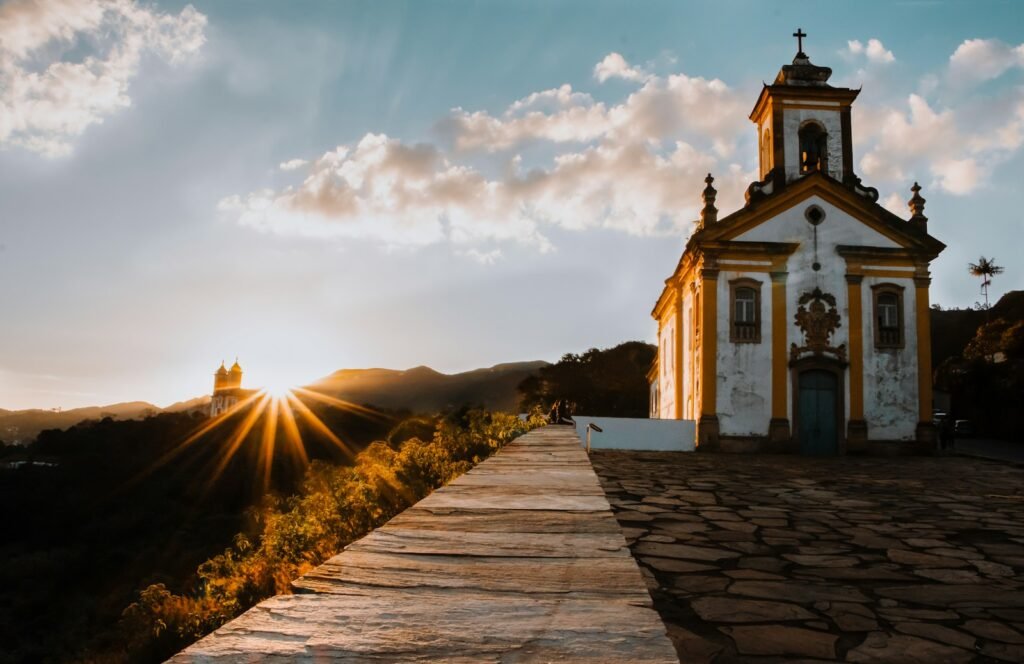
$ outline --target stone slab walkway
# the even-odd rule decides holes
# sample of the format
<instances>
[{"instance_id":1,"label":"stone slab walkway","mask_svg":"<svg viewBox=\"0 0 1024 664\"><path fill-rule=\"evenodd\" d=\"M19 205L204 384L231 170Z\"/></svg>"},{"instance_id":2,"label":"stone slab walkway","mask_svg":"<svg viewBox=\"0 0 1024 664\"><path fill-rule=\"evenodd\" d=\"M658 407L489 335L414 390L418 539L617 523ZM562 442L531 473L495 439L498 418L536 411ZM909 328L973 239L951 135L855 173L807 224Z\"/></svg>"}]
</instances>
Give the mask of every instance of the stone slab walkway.
<instances>
[{"instance_id":1,"label":"stone slab walkway","mask_svg":"<svg viewBox=\"0 0 1024 664\"><path fill-rule=\"evenodd\" d=\"M1024 662L1024 468L959 457L814 459L792 456L728 455L595 451L591 458L683 663L827 661L868 662Z\"/></svg>"},{"instance_id":2,"label":"stone slab walkway","mask_svg":"<svg viewBox=\"0 0 1024 664\"><path fill-rule=\"evenodd\" d=\"M572 427L558 426L536 430L515 440L491 458L412 507L294 583L299 595L274 596L172 658L171 662L328 661L336 662L411 661L448 662L677 662L675 652L600 485Z\"/></svg>"}]
</instances>

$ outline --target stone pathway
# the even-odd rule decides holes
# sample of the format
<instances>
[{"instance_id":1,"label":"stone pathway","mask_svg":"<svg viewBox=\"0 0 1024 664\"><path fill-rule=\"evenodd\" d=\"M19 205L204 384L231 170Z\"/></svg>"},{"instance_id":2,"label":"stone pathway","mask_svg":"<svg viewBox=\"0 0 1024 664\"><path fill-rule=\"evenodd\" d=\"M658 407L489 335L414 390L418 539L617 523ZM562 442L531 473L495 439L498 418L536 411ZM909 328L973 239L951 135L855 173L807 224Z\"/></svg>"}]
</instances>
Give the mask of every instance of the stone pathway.
<instances>
[{"instance_id":1,"label":"stone pathway","mask_svg":"<svg viewBox=\"0 0 1024 664\"><path fill-rule=\"evenodd\" d=\"M966 458L861 458L815 459L792 456L754 456L598 451L591 458L682 662L772 662L813 661L884 662L1024 662L1024 468Z\"/></svg>"},{"instance_id":2,"label":"stone pathway","mask_svg":"<svg viewBox=\"0 0 1024 664\"><path fill-rule=\"evenodd\" d=\"M423 662L677 662L676 654L597 479L572 427L543 427L516 440L493 457L431 495L293 584L300 594L279 596L265 601L174 657L173 662L245 661Z\"/></svg>"}]
</instances>

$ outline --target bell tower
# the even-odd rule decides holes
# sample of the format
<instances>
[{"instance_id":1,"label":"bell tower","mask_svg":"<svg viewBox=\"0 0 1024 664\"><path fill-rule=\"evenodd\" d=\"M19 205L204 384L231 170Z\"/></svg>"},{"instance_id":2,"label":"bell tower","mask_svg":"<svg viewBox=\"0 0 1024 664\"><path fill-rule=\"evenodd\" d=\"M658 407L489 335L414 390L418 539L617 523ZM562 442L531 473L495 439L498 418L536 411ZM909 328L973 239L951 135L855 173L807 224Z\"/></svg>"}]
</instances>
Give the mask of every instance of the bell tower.
<instances>
[{"instance_id":1,"label":"bell tower","mask_svg":"<svg viewBox=\"0 0 1024 664\"><path fill-rule=\"evenodd\" d=\"M808 35L800 29L792 35L798 39L798 51L791 64L783 66L771 85L765 85L749 117L757 125L761 181L767 193L814 172L820 172L842 183L853 174L851 106L860 90L832 87L827 82L832 73L831 68L813 65L802 47L802 40Z\"/></svg>"},{"instance_id":2,"label":"bell tower","mask_svg":"<svg viewBox=\"0 0 1024 664\"><path fill-rule=\"evenodd\" d=\"M214 387L211 399L209 413L212 418L228 411L238 403L244 392L241 388L242 378L242 369L236 358L234 365L229 369L225 368L223 360L214 375Z\"/></svg>"}]
</instances>

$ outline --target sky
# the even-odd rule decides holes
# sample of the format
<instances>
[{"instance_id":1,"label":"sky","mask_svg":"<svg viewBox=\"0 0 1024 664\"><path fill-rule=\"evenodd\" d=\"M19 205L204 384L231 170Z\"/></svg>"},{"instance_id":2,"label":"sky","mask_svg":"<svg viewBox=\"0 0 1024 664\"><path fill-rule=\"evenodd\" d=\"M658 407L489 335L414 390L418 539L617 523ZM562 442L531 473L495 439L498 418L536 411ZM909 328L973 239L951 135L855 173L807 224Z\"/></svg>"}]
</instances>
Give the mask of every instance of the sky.
<instances>
[{"instance_id":1,"label":"sky","mask_svg":"<svg viewBox=\"0 0 1024 664\"><path fill-rule=\"evenodd\" d=\"M747 118L762 84L794 57L796 28L807 31L804 48L815 64L834 68L831 84L863 88L853 110L854 164L866 184L878 188L885 205L905 218L912 182L920 181L931 233L949 246L933 264L932 301L947 307L969 307L983 298L966 265L985 254L1007 269L993 281L992 296L1024 287L1024 268L1016 259L1024 244L1024 4L1011 1L759 2L354 2L130 2L126 0L7 0L0 4L0 408L56 408L145 400L161 406L209 392L218 363L240 359L248 385L308 381L340 368L429 366L449 373L511 361L545 359L656 335L650 311L693 229L707 172L715 174L720 216L742 205L742 192L757 175L754 125Z\"/></svg>"}]
</instances>

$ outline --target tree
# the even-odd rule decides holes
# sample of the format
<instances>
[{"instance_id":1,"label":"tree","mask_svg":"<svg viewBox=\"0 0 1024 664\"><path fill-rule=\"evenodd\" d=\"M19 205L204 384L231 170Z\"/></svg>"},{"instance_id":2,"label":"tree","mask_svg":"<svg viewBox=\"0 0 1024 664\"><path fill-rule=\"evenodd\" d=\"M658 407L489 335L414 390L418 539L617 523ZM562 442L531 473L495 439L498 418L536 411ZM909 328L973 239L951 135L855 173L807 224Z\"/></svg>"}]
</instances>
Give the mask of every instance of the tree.
<instances>
[{"instance_id":1,"label":"tree","mask_svg":"<svg viewBox=\"0 0 1024 664\"><path fill-rule=\"evenodd\" d=\"M527 378L519 386L521 411L529 411L536 407L547 413L555 402L575 405L575 413L581 415L643 418L648 416L649 385L645 376L657 353L656 346L632 340L610 349L591 349L582 354L565 354L558 363L541 368L536 375Z\"/></svg>"},{"instance_id":2,"label":"tree","mask_svg":"<svg viewBox=\"0 0 1024 664\"><path fill-rule=\"evenodd\" d=\"M971 275L982 278L981 290L984 295L986 312L989 308L988 289L993 277L1003 272L1004 268L995 264L995 258L990 259L980 256L978 263L970 263L968 267Z\"/></svg>"}]
</instances>

